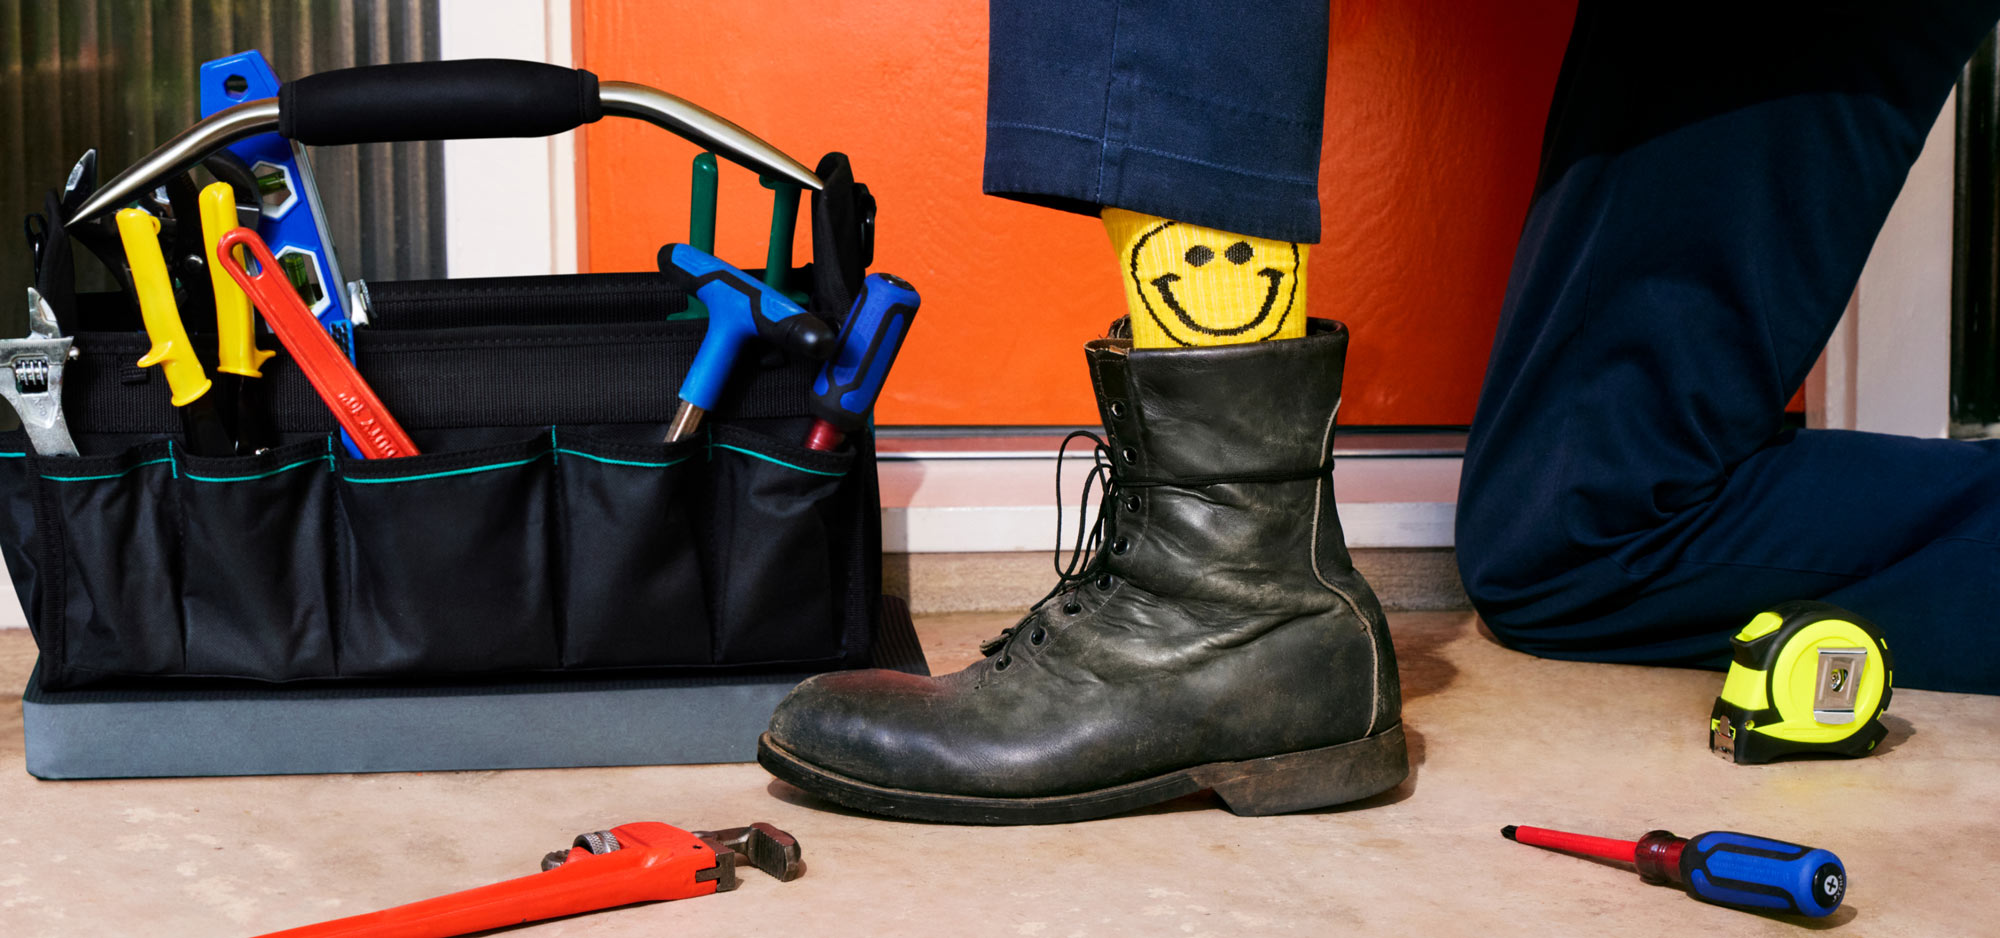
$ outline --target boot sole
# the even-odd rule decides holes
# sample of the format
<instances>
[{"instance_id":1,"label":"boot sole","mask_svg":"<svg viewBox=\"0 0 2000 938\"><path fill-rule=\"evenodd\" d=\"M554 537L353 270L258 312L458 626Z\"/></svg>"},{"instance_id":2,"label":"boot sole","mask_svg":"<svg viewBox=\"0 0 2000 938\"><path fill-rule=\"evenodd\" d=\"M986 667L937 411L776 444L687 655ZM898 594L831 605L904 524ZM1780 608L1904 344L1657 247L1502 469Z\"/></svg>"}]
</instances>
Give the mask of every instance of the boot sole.
<instances>
[{"instance_id":1,"label":"boot sole","mask_svg":"<svg viewBox=\"0 0 2000 938\"><path fill-rule=\"evenodd\" d=\"M957 795L881 787L813 765L772 741L768 733L760 736L758 761L777 778L822 798L862 812L914 820L964 824L1009 825L1064 823L1114 815L1205 790L1213 790L1232 813L1243 816L1279 814L1343 804L1388 791L1404 781L1409 771L1404 731L1399 723L1378 734L1342 744L1250 760L1204 764L1121 785L1075 794L1018 798Z\"/></svg>"}]
</instances>

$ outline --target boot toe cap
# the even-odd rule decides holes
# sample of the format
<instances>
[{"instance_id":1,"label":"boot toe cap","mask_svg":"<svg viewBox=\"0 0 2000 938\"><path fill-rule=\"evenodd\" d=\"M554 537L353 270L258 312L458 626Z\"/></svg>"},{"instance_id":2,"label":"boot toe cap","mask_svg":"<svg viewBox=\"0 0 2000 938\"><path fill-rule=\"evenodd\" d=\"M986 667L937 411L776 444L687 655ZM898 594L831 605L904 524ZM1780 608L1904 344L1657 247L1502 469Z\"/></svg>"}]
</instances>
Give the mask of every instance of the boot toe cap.
<instances>
[{"instance_id":1,"label":"boot toe cap","mask_svg":"<svg viewBox=\"0 0 2000 938\"><path fill-rule=\"evenodd\" d=\"M768 733L770 740L795 756L818 767L873 784L891 784L891 770L900 758L907 760L914 737L924 735L924 729L912 725L907 713L926 709L920 701L935 694L934 679L903 672L877 669L819 674L800 684L775 709Z\"/></svg>"}]
</instances>

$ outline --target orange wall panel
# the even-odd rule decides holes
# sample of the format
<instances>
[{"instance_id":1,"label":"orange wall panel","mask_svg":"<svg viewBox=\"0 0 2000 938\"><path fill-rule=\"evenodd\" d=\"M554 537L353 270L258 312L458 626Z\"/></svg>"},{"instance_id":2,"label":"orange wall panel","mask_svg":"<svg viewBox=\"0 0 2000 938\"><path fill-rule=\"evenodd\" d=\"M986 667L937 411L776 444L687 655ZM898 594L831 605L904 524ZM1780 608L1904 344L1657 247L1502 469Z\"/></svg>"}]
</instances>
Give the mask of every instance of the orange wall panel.
<instances>
[{"instance_id":1,"label":"orange wall panel","mask_svg":"<svg viewBox=\"0 0 2000 938\"><path fill-rule=\"evenodd\" d=\"M877 411L881 422L896 424L1084 424L1096 421L1080 346L1124 310L1108 239L1097 220L981 196L987 20L983 5L895 0L845 2L630 3L577 0L577 63L606 79L649 83L707 106L811 165L830 149L846 152L881 204L876 269L904 275L923 292L925 306ZM1326 135L1320 170L1324 240L1311 254L1311 303L1314 314L1346 320L1354 334L1342 421L1349 424L1461 424L1470 420L1536 165L1541 130L1575 0L1463 0L1450 4L1362 0L1336 4L1331 26ZM650 270L660 244L687 239L689 144L634 121L603 121L584 130L583 205L586 270ZM763 264L770 196L747 170L724 163L717 253L745 267ZM794 259L809 259L803 236Z\"/></svg>"}]
</instances>

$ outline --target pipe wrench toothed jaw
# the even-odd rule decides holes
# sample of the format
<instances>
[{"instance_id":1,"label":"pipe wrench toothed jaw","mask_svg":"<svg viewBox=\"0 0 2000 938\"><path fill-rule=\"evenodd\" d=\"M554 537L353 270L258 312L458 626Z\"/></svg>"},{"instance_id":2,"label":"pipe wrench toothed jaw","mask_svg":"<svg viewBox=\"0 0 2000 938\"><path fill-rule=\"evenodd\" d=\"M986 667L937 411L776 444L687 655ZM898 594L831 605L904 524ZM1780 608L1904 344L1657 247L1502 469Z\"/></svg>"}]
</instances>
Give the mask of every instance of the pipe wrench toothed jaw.
<instances>
[{"instance_id":1,"label":"pipe wrench toothed jaw","mask_svg":"<svg viewBox=\"0 0 2000 938\"><path fill-rule=\"evenodd\" d=\"M7 373L0 377L0 393L17 413L32 446L42 456L78 456L78 451L69 431L63 409L62 382L64 365L75 356L72 339L61 335L52 307L34 287L27 289L29 334L24 338L0 340L0 365Z\"/></svg>"}]
</instances>

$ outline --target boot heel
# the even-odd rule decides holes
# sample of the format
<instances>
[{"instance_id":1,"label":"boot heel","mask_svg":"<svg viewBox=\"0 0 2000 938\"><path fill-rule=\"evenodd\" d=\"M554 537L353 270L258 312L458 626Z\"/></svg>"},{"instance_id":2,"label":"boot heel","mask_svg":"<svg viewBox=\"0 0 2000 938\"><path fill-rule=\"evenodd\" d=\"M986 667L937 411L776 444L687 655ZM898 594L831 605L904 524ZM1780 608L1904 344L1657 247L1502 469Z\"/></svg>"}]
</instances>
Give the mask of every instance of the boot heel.
<instances>
[{"instance_id":1,"label":"boot heel","mask_svg":"<svg viewBox=\"0 0 2000 938\"><path fill-rule=\"evenodd\" d=\"M1215 791L1232 813L1248 816L1278 814L1336 805L1365 798L1395 788L1409 773L1404 731L1399 723L1384 732L1347 743L1247 761L1209 765L1195 772L1198 780Z\"/></svg>"}]
</instances>

